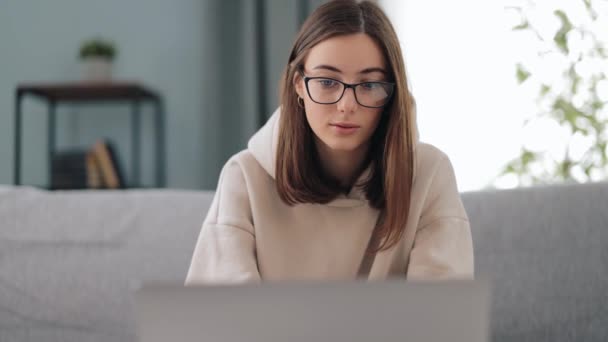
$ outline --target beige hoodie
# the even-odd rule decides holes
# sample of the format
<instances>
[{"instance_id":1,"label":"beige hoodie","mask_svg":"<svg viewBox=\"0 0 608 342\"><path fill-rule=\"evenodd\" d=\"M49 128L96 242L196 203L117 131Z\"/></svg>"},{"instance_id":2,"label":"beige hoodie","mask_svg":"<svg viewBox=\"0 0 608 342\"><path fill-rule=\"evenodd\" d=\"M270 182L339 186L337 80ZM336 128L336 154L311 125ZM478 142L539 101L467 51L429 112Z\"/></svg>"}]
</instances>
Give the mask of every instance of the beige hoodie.
<instances>
[{"instance_id":1,"label":"beige hoodie","mask_svg":"<svg viewBox=\"0 0 608 342\"><path fill-rule=\"evenodd\" d=\"M379 212L369 206L361 189L355 186L348 195L342 195L328 204L300 204L291 207L282 202L275 188L275 158L278 134L279 113L275 112L263 128L250 139L247 149L233 156L225 165L220 176L216 193L198 239L186 280L186 285L272 281L316 280L355 280ZM417 143L415 169L410 214L402 240L395 247L377 254L369 272L368 280L379 280L391 277L406 277L410 279L473 278L473 250L469 222L458 192L453 169L448 157L440 150L428 144Z\"/></svg>"}]
</instances>

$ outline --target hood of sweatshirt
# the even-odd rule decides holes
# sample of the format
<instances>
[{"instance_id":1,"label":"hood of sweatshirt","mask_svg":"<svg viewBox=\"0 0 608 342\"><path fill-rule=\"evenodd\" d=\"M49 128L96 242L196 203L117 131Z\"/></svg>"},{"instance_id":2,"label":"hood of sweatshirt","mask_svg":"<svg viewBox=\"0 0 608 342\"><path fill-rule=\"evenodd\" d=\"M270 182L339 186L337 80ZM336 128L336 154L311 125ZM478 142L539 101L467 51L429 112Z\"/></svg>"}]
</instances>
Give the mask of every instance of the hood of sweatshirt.
<instances>
[{"instance_id":1,"label":"hood of sweatshirt","mask_svg":"<svg viewBox=\"0 0 608 342\"><path fill-rule=\"evenodd\" d=\"M280 112L280 108L277 108L261 129L258 130L250 139L248 143L248 149L266 172L274 179L276 174L275 165L278 140L278 135Z\"/></svg>"}]
</instances>

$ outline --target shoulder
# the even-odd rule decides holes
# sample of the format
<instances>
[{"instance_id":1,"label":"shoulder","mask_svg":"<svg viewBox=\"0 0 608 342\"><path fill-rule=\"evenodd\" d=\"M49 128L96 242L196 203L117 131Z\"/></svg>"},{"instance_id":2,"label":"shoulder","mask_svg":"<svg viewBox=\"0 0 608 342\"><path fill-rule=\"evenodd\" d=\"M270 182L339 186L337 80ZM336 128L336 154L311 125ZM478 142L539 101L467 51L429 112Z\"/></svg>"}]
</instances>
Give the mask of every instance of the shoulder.
<instances>
[{"instance_id":1,"label":"shoulder","mask_svg":"<svg viewBox=\"0 0 608 342\"><path fill-rule=\"evenodd\" d=\"M428 218L449 216L454 217L467 217L461 202L454 170L451 162L447 154L438 148L432 145L424 143L418 143L416 149L416 164L414 176L413 195L422 205L423 214Z\"/></svg>"},{"instance_id":2,"label":"shoulder","mask_svg":"<svg viewBox=\"0 0 608 342\"><path fill-rule=\"evenodd\" d=\"M251 224L251 215L250 185L251 181L247 179L252 165L249 154L245 151L242 151L229 158L221 170L217 184L213 202L208 212L206 223L230 225L245 228L249 231L253 231Z\"/></svg>"},{"instance_id":3,"label":"shoulder","mask_svg":"<svg viewBox=\"0 0 608 342\"><path fill-rule=\"evenodd\" d=\"M255 163L255 159L251 153L247 150L243 150L233 155L227 160L222 169L222 173L229 173L242 172L251 168L254 161Z\"/></svg>"},{"instance_id":4,"label":"shoulder","mask_svg":"<svg viewBox=\"0 0 608 342\"><path fill-rule=\"evenodd\" d=\"M268 175L249 150L243 150L230 157L221 170L220 177L218 183L218 187L234 184L236 186L240 186L242 190L247 189L247 183L256 182Z\"/></svg>"},{"instance_id":5,"label":"shoulder","mask_svg":"<svg viewBox=\"0 0 608 342\"><path fill-rule=\"evenodd\" d=\"M456 178L452 162L446 153L440 149L430 144L424 143L417 143L415 151L414 186L424 193L431 194L436 194L447 191L458 192Z\"/></svg>"},{"instance_id":6,"label":"shoulder","mask_svg":"<svg viewBox=\"0 0 608 342\"><path fill-rule=\"evenodd\" d=\"M419 142L415 146L414 154L415 156L415 163L414 172L415 178L420 177L428 177L440 170L442 164L446 163L451 165L450 161L446 153L440 149L430 144Z\"/></svg>"},{"instance_id":7,"label":"shoulder","mask_svg":"<svg viewBox=\"0 0 608 342\"><path fill-rule=\"evenodd\" d=\"M231 224L241 227L246 226L244 222L252 222L252 207L251 203L262 194L267 193L272 187L273 181L249 151L244 150L230 157L223 167L220 174L214 199L214 204L209 212L208 222L232 222Z\"/></svg>"}]
</instances>

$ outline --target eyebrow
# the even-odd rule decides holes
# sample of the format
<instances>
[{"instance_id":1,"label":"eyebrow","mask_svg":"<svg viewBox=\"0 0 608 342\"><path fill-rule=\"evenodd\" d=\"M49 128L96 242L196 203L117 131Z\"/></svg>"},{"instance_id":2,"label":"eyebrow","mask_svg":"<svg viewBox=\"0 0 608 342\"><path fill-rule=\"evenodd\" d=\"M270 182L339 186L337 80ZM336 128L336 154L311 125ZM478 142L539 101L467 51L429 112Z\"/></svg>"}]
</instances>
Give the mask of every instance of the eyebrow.
<instances>
[{"instance_id":1,"label":"eyebrow","mask_svg":"<svg viewBox=\"0 0 608 342\"><path fill-rule=\"evenodd\" d=\"M386 71L384 69L377 67L370 67L372 68L367 68L360 71L359 74L367 74L375 72L379 72L386 75ZM339 69L333 66L327 65L319 65L315 67L314 66L313 70L319 69L323 69L340 73L342 73L343 72Z\"/></svg>"}]
</instances>

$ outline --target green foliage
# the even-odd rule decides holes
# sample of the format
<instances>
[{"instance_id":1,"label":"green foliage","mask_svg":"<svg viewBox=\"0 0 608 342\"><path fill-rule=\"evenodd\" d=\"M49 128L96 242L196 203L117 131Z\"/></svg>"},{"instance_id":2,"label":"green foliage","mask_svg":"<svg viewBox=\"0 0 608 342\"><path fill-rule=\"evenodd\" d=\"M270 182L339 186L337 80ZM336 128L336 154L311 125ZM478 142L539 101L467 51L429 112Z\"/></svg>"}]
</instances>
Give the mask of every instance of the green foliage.
<instances>
[{"instance_id":1,"label":"green foliage","mask_svg":"<svg viewBox=\"0 0 608 342\"><path fill-rule=\"evenodd\" d=\"M526 69L525 71L524 67L520 64L517 65L516 75L517 79L520 84L524 82L529 78L531 74Z\"/></svg>"},{"instance_id":2,"label":"green foliage","mask_svg":"<svg viewBox=\"0 0 608 342\"><path fill-rule=\"evenodd\" d=\"M116 48L113 42L100 38L94 38L85 41L81 44L79 52L79 57L82 59L89 57L99 57L106 58L111 61L114 59L117 53Z\"/></svg>"},{"instance_id":3,"label":"green foliage","mask_svg":"<svg viewBox=\"0 0 608 342\"><path fill-rule=\"evenodd\" d=\"M558 48L564 53L567 54L569 53L568 45L566 36L573 28L571 23L566 14L561 10L557 10L553 13L558 16L561 22L561 26L555 35L553 39Z\"/></svg>"},{"instance_id":4,"label":"green foliage","mask_svg":"<svg viewBox=\"0 0 608 342\"><path fill-rule=\"evenodd\" d=\"M553 158L545 151L533 151L522 147L520 155L505 165L496 182L502 177L515 176L519 186L560 182L578 182L595 181L608 178L608 158L607 154L608 134L605 133L608 127L608 121L605 103L598 97L597 86L599 82L608 79L601 70L595 70L584 77L577 72L577 66L589 59L601 59L603 63L608 63L608 56L604 42L599 40L596 33L581 25L574 24L566 12L558 9L546 15L555 15L559 19L560 25L551 40L542 38L526 15L526 9L519 7L512 7L521 17L520 23L512 28L513 31L530 31L539 41L539 54L554 53L562 55L569 63L561 70L555 70L556 74L561 74L566 84L562 89L556 85L540 83L537 100L539 105L537 119L543 117L556 121L560 126L570 133L569 141L561 158ZM583 155L575 160L571 152L573 137L582 137L592 142ZM586 51L574 51L568 38L573 36L589 37L594 42ZM518 83L521 84L534 79L534 72L521 63L517 63L515 76ZM594 5L594 0L581 0L590 19L594 22L599 18ZM554 44L548 53L546 44ZM524 125L528 125L533 120L527 120ZM542 102L548 110L543 107Z\"/></svg>"}]
</instances>

